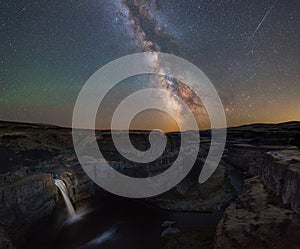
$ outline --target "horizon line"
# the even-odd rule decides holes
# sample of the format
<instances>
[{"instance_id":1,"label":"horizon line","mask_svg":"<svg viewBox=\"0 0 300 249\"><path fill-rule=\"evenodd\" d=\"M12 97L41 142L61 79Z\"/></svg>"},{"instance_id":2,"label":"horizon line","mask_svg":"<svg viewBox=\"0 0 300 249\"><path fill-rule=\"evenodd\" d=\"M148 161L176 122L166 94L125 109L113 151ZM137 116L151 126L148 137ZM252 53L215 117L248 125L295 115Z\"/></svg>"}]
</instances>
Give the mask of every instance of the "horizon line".
<instances>
[{"instance_id":1,"label":"horizon line","mask_svg":"<svg viewBox=\"0 0 300 249\"><path fill-rule=\"evenodd\" d=\"M37 122L32 122L32 123L25 121L4 120L0 120L0 123L11 123L28 125L47 126L52 126L53 128L70 129L86 130L105 131L127 131L126 129L122 130L114 130L107 128L100 128L102 129L97 128L93 129L81 128L74 128L71 126L66 126L54 124ZM300 124L300 120L287 120L289 121L279 122L267 122L247 123L239 125L231 126L220 128L214 128L214 130L223 129L227 129L236 128L254 125L277 125L291 123L295 123L299 122ZM163 132L168 133L177 132L198 131L209 131L213 129L209 128L206 128L208 129L191 130L179 131L181 130L167 131L163 131ZM140 131L149 132L155 130L160 130L162 131L162 129L129 129L129 131Z\"/></svg>"}]
</instances>

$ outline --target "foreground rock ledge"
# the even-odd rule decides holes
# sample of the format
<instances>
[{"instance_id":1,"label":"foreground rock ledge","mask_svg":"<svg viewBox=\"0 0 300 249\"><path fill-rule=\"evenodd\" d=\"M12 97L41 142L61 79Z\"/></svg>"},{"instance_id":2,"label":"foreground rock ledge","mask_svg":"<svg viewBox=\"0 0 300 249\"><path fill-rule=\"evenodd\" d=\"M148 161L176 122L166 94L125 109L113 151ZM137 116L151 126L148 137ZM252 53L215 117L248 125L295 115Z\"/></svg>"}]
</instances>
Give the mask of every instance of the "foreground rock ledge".
<instances>
[{"instance_id":1,"label":"foreground rock ledge","mask_svg":"<svg viewBox=\"0 0 300 249\"><path fill-rule=\"evenodd\" d=\"M245 181L245 192L242 194L227 208L223 217L217 228L215 247L215 249L232 249L236 248L259 249L271 248L274 249L294 249L299 248L300 228L300 222L299 215L290 209L286 208L278 203L278 199L271 197L258 177L254 177Z\"/></svg>"}]
</instances>

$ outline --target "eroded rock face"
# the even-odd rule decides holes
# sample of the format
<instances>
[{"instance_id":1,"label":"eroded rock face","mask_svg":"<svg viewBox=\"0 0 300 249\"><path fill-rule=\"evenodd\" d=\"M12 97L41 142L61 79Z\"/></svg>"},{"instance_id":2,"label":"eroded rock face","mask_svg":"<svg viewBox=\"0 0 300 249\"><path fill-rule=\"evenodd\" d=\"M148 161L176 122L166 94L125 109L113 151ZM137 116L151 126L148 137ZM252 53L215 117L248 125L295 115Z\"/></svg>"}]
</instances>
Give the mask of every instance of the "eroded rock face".
<instances>
[{"instance_id":1,"label":"eroded rock face","mask_svg":"<svg viewBox=\"0 0 300 249\"><path fill-rule=\"evenodd\" d=\"M37 222L42 218L51 214L56 206L56 202L60 197L60 193L54 183L53 178L53 173L59 173L67 185L70 193L70 197L74 205L75 204L94 195L94 185L90 179L86 176L78 163L74 153L70 148L72 148L71 130L51 126L23 124L4 122L0 124L0 150L1 154L0 161L1 165L0 174L0 227L5 235L1 236L1 246L5 248L10 248L9 237L13 238Z\"/></svg>"},{"instance_id":2,"label":"eroded rock face","mask_svg":"<svg viewBox=\"0 0 300 249\"><path fill-rule=\"evenodd\" d=\"M263 158L262 164L252 165L250 169L250 173L258 175L262 180L270 191L274 192L277 195L281 196L283 203L290 205L293 210L300 212L300 150L281 150L279 151L272 151L265 154Z\"/></svg>"},{"instance_id":3,"label":"eroded rock face","mask_svg":"<svg viewBox=\"0 0 300 249\"><path fill-rule=\"evenodd\" d=\"M52 174L38 173L30 175L23 170L19 170L1 175L0 199L1 197L0 208L0 225L4 230L10 234L15 234L16 232L20 232L27 228L32 224L36 222L40 219L52 213L55 206L55 202L54 198L57 193L57 190L53 183Z\"/></svg>"},{"instance_id":4,"label":"eroded rock face","mask_svg":"<svg viewBox=\"0 0 300 249\"><path fill-rule=\"evenodd\" d=\"M7 180L8 184L1 187L0 191L1 195L0 212L0 217L1 225L9 228L9 230L25 226L52 212L55 203L53 197L57 192L57 190L53 183L51 174L36 173L38 174L26 176L27 175L22 176L18 181L10 182Z\"/></svg>"},{"instance_id":5,"label":"eroded rock face","mask_svg":"<svg viewBox=\"0 0 300 249\"><path fill-rule=\"evenodd\" d=\"M245 181L245 190L226 210L223 218L218 225L215 248L299 248L300 224L299 220L300 184L299 172L300 170L300 164L299 149L295 141L298 139L300 131L300 125L298 121L277 125L252 125L229 129L228 153L226 157L226 162L232 165L255 177Z\"/></svg>"},{"instance_id":6,"label":"eroded rock face","mask_svg":"<svg viewBox=\"0 0 300 249\"><path fill-rule=\"evenodd\" d=\"M235 145L227 157L227 162L228 162L246 171L253 176L259 176L270 191L282 197L284 204L290 204L293 210L300 211L300 151L294 147L288 146L257 146L259 147L242 145Z\"/></svg>"},{"instance_id":7,"label":"eroded rock face","mask_svg":"<svg viewBox=\"0 0 300 249\"><path fill-rule=\"evenodd\" d=\"M55 157L50 160L44 162L40 170L44 172L51 172L57 176L60 179L64 181L68 189L69 195L72 202L76 205L76 204L93 196L95 192L96 186L92 181L85 173L81 167L75 155L70 151L64 151L59 155Z\"/></svg>"},{"instance_id":8,"label":"eroded rock face","mask_svg":"<svg viewBox=\"0 0 300 249\"><path fill-rule=\"evenodd\" d=\"M12 238L25 230L43 218L51 214L56 206L56 200L62 197L54 183L53 178L53 171L66 183L72 203L76 204L93 196L95 192L95 185L85 174L78 163L75 163L75 158L67 154L62 154L38 165L34 169L26 167L21 167L10 172L0 175L0 225Z\"/></svg>"},{"instance_id":9,"label":"eroded rock face","mask_svg":"<svg viewBox=\"0 0 300 249\"><path fill-rule=\"evenodd\" d=\"M148 201L164 209L176 211L206 211L219 210L226 206L233 197L232 190L228 181L226 181L225 171L225 167L222 165L220 165L209 180L202 184L199 184L195 178L193 182L193 180L189 179L190 186L189 184L184 192L182 190L184 183L179 184L178 186L167 192L159 196L148 199Z\"/></svg>"},{"instance_id":10,"label":"eroded rock face","mask_svg":"<svg viewBox=\"0 0 300 249\"><path fill-rule=\"evenodd\" d=\"M226 210L224 215L217 229L215 249L226 249L243 248L256 249L275 248L279 249L292 248L299 248L300 222L298 215L291 210L273 204L269 194L258 177L254 177L245 181L245 192L238 197Z\"/></svg>"}]
</instances>

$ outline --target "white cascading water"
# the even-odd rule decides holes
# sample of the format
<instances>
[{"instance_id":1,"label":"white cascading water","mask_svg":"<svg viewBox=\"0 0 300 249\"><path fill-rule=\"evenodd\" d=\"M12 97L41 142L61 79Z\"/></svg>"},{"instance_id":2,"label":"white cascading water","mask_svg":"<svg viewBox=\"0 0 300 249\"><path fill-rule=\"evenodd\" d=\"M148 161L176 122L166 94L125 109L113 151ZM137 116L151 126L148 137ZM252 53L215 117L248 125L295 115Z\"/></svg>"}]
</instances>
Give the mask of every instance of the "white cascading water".
<instances>
[{"instance_id":1,"label":"white cascading water","mask_svg":"<svg viewBox=\"0 0 300 249\"><path fill-rule=\"evenodd\" d=\"M69 197L68 191L65 184L62 180L56 179L54 179L54 182L57 187L58 187L61 192L65 202L68 212L70 217L72 217L76 214L73 206Z\"/></svg>"}]
</instances>

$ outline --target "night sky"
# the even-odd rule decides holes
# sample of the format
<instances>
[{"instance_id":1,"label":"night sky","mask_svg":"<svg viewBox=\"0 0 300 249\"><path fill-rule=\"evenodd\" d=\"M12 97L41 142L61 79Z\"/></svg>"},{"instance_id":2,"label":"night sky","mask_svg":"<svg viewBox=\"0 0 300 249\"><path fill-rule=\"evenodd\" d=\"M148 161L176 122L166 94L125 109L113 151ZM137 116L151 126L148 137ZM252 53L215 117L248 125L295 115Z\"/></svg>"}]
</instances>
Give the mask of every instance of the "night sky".
<instances>
[{"instance_id":1,"label":"night sky","mask_svg":"<svg viewBox=\"0 0 300 249\"><path fill-rule=\"evenodd\" d=\"M92 74L107 63L122 56L138 52L153 51L170 53L181 57L195 64L207 75L216 88L224 105L229 126L261 122L280 122L300 119L300 0L294 0L200 0L196 1L164 0L97 0L88 1L70 0L48 0L32 1L2 0L0 4L0 109L0 120L7 120L46 123L67 126L71 125L73 107L80 89ZM112 108L123 95L147 86L148 82L137 79L127 81L108 98ZM98 128L107 128L109 122L103 114ZM160 119L160 114L151 113L151 120ZM140 119L139 128L149 128Z\"/></svg>"}]
</instances>

